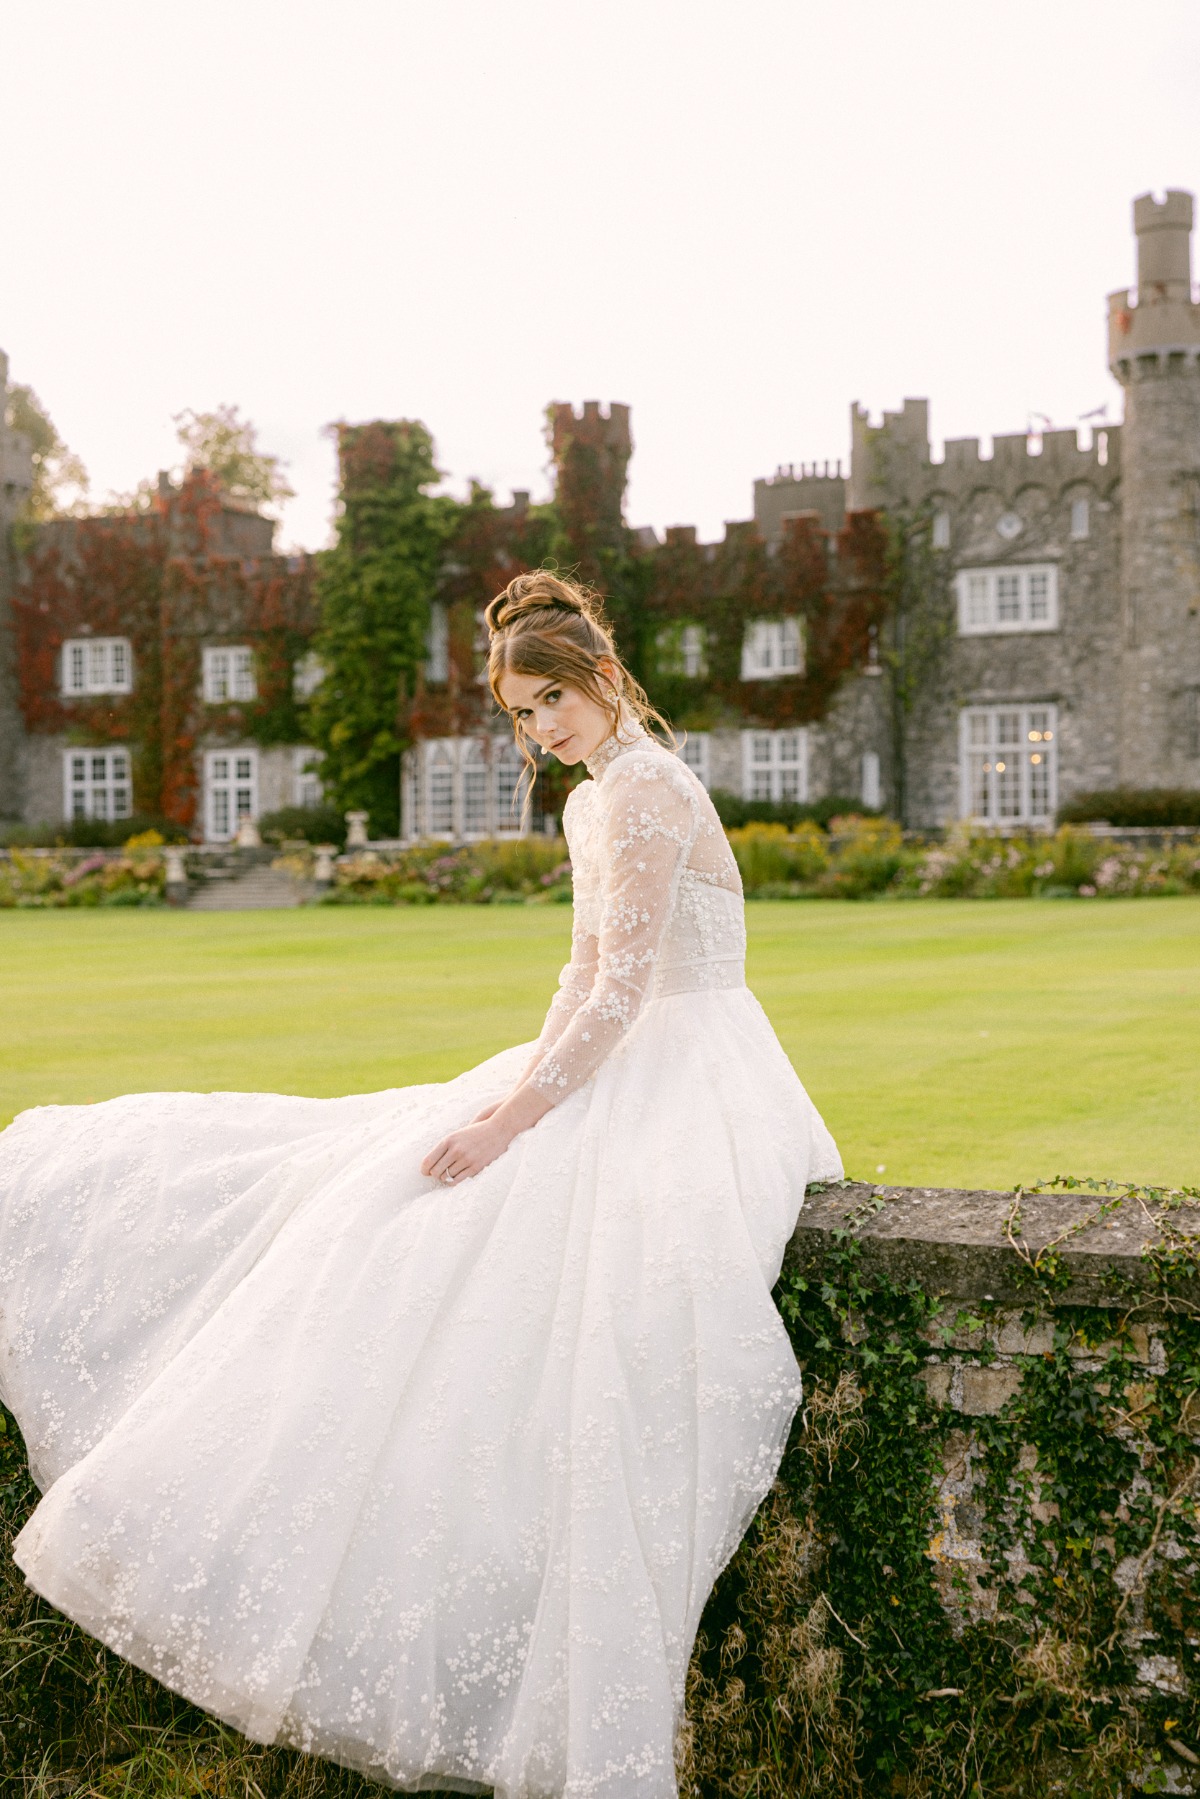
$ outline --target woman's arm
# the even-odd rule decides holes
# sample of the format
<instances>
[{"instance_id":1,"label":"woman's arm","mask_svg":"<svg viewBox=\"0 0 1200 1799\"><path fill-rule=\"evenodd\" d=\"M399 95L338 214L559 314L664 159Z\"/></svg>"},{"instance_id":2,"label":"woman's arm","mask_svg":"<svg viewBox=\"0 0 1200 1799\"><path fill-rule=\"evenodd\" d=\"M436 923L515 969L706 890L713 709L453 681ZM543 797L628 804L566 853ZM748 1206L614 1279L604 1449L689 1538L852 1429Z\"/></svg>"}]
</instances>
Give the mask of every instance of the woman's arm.
<instances>
[{"instance_id":1,"label":"woman's arm","mask_svg":"<svg viewBox=\"0 0 1200 1799\"><path fill-rule=\"evenodd\" d=\"M578 1008L555 1042L545 1048L528 1083L556 1104L588 1080L637 1017L649 987L659 946L673 907L678 880L697 830L699 812L687 773L670 755L635 754L615 764L606 778L611 784L602 845L605 891L597 951L597 972L589 998Z\"/></svg>"}]
</instances>

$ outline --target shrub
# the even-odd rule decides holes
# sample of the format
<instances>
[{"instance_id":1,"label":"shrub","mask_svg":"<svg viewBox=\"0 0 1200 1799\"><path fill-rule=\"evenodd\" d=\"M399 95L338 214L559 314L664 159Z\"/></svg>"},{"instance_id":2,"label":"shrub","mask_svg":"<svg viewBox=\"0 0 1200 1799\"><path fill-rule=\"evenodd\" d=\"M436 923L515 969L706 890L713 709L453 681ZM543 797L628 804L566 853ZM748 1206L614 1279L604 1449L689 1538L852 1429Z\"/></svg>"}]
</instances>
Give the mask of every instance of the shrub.
<instances>
[{"instance_id":1,"label":"shrub","mask_svg":"<svg viewBox=\"0 0 1200 1799\"><path fill-rule=\"evenodd\" d=\"M1059 809L1059 823L1074 824L1104 821L1116 827L1200 827L1200 789L1116 789L1080 795Z\"/></svg>"},{"instance_id":2,"label":"shrub","mask_svg":"<svg viewBox=\"0 0 1200 1799\"><path fill-rule=\"evenodd\" d=\"M761 894L765 888L785 888L792 883L812 885L828 868L828 847L824 833L812 821L806 821L790 832L780 823L752 823L730 830L728 834L747 894Z\"/></svg>"},{"instance_id":3,"label":"shrub","mask_svg":"<svg viewBox=\"0 0 1200 1799\"><path fill-rule=\"evenodd\" d=\"M140 814L120 820L81 819L31 824L11 822L0 827L0 847L29 848L121 848L132 838L143 837L151 831L156 833L158 842L185 843L189 841L187 830L174 822L156 815Z\"/></svg>"},{"instance_id":4,"label":"shrub","mask_svg":"<svg viewBox=\"0 0 1200 1799\"><path fill-rule=\"evenodd\" d=\"M858 898L883 892L891 887L914 853L905 851L901 827L890 819L857 815L831 821L831 868L821 890L845 898Z\"/></svg>"},{"instance_id":5,"label":"shrub","mask_svg":"<svg viewBox=\"0 0 1200 1799\"><path fill-rule=\"evenodd\" d=\"M374 903L378 904L485 903L512 900L551 901L571 899L570 868L563 839L530 836L522 839L492 840L456 847L429 841L398 852L361 851L342 857L334 867L334 884L323 904ZM295 873L310 872L295 866L297 857L285 860Z\"/></svg>"},{"instance_id":6,"label":"shrub","mask_svg":"<svg viewBox=\"0 0 1200 1799\"><path fill-rule=\"evenodd\" d=\"M116 857L98 854L80 859L66 851L56 855L31 855L14 848L0 863L0 908L60 908L90 906L153 906L164 902L165 870L163 859L158 854L132 854Z\"/></svg>"},{"instance_id":7,"label":"shrub","mask_svg":"<svg viewBox=\"0 0 1200 1799\"><path fill-rule=\"evenodd\" d=\"M722 789L713 789L710 796L719 818L727 830L740 828L750 824L780 824L790 829L803 822L811 822L827 828L833 818L852 814L869 817L881 816L878 812L864 807L855 799L847 796L831 796L811 804L794 801L775 802L762 800L748 800Z\"/></svg>"},{"instance_id":8,"label":"shrub","mask_svg":"<svg viewBox=\"0 0 1200 1799\"><path fill-rule=\"evenodd\" d=\"M314 844L329 844L339 848L345 845L347 828L343 814L333 805L321 805L310 807L285 807L262 815L257 823L263 843L274 844L289 840L302 841Z\"/></svg>"}]
</instances>

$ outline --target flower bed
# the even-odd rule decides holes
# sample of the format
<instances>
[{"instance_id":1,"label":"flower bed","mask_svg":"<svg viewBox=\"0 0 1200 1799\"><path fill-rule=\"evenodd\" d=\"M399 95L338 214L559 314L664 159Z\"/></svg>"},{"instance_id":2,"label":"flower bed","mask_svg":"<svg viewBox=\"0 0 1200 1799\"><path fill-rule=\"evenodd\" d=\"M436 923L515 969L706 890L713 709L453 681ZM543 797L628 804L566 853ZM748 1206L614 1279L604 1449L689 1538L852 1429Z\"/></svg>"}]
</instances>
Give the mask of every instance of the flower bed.
<instances>
[{"instance_id":1,"label":"flower bed","mask_svg":"<svg viewBox=\"0 0 1200 1799\"><path fill-rule=\"evenodd\" d=\"M152 906L164 904L165 871L162 857L152 850L130 846L120 855L101 852L88 855L66 849L41 854L13 849L0 857L0 908L48 908L114 906Z\"/></svg>"},{"instance_id":2,"label":"flower bed","mask_svg":"<svg viewBox=\"0 0 1200 1799\"><path fill-rule=\"evenodd\" d=\"M754 822L728 831L748 899L1102 897L1200 892L1200 838L1165 848L1132 848L1069 826L1050 836L1011 837L960 826L941 842L912 840L891 820L872 817L835 818L828 832L809 819L789 830L784 824ZM366 850L339 857L324 904L555 903L571 899L571 868L562 839L527 838L455 846L425 842L400 851ZM313 878L314 852L296 848L275 863L304 880Z\"/></svg>"},{"instance_id":3,"label":"flower bed","mask_svg":"<svg viewBox=\"0 0 1200 1799\"><path fill-rule=\"evenodd\" d=\"M510 840L488 840L456 847L428 841L400 851L359 850L340 857L334 865L333 885L320 902L327 905L366 904L407 904L570 903L572 874L562 838L529 837ZM312 878L316 858L309 851L295 850L274 863L306 881Z\"/></svg>"}]
</instances>

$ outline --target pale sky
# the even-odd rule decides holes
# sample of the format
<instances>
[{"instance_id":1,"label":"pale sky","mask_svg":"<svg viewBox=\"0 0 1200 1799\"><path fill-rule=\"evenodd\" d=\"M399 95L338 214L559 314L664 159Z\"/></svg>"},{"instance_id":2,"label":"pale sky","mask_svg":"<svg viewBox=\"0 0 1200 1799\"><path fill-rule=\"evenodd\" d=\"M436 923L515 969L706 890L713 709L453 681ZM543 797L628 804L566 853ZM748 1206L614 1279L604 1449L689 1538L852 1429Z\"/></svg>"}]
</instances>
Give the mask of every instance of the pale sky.
<instances>
[{"instance_id":1,"label":"pale sky","mask_svg":"<svg viewBox=\"0 0 1200 1799\"><path fill-rule=\"evenodd\" d=\"M785 462L847 458L850 401L894 409L905 394L930 396L935 438L1023 430L1034 412L1064 426L1119 394L1104 367L1105 293L1133 280L1130 199L1146 189L1200 188L1200 3L1186 0L720 0L0 0L0 343L88 466L97 498L175 461L172 413L236 402L288 463L298 496L285 512L281 543L317 547L328 539L334 471L327 422L407 415L428 425L452 490L474 475L497 489L547 492L541 413L551 399L623 401L633 406L632 523L696 523L706 539L750 512L752 480Z\"/></svg>"}]
</instances>

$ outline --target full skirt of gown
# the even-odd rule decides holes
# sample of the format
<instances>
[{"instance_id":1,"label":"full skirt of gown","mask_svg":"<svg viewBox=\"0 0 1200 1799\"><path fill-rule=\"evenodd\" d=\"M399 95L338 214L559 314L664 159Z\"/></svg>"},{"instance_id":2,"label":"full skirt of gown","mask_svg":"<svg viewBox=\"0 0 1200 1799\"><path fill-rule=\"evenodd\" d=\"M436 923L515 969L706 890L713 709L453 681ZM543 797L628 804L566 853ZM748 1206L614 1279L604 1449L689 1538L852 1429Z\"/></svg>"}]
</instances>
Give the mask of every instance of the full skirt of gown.
<instances>
[{"instance_id":1,"label":"full skirt of gown","mask_svg":"<svg viewBox=\"0 0 1200 1799\"><path fill-rule=\"evenodd\" d=\"M43 1500L16 1542L16 1560L33 1588L115 1651L256 1740L297 1745L407 1790L489 1791L507 1799L675 1799L673 1749L691 1646L706 1597L773 1479L800 1393L799 1370L770 1295L808 1180L841 1174L836 1150L755 999L744 988L655 998L599 1070L478 1176L447 1189L418 1172L435 1140L511 1089L531 1046L506 1051L451 1082L326 1101L264 1094L151 1094L23 1113L0 1137L0 1393L20 1421Z\"/></svg>"}]
</instances>

